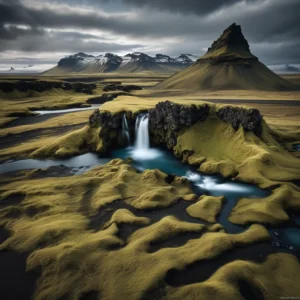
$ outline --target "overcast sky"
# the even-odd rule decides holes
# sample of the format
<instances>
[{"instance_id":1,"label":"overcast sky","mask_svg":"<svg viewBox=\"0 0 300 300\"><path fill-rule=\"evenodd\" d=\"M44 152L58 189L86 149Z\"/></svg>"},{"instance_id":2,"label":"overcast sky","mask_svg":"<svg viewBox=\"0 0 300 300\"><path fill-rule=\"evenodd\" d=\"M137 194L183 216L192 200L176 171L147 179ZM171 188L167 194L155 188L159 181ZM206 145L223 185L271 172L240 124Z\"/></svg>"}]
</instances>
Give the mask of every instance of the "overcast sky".
<instances>
[{"instance_id":1,"label":"overcast sky","mask_svg":"<svg viewBox=\"0 0 300 300\"><path fill-rule=\"evenodd\" d=\"M122 55L130 52L139 51L151 54L161 53L176 56L182 53L189 53L201 56L216 38L217 39L224 29L234 22L241 25L244 34L250 45L251 51L263 62L269 65L276 64L300 64L300 20L299 16L300 0L176 0L62 0L58 1L50 0L0 0L0 62L26 62L31 60L35 62L54 62L67 55L79 52L94 54L110 52Z\"/></svg>"}]
</instances>

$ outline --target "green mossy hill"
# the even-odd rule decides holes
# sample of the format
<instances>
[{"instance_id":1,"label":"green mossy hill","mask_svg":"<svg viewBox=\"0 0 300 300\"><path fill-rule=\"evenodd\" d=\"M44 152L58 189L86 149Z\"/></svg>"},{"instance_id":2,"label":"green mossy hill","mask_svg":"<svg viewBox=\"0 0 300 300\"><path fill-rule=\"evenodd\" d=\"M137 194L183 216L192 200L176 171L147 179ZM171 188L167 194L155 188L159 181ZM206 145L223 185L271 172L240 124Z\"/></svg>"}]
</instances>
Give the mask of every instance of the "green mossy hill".
<instances>
[{"instance_id":1,"label":"green mossy hill","mask_svg":"<svg viewBox=\"0 0 300 300\"><path fill-rule=\"evenodd\" d=\"M25 173L20 177L8 181L6 177L1 178L1 196L0 225L8 230L11 236L0 245L0 250L25 251L29 253L26 264L27 271L39 269L39 277L33 299L58 299L63 297L77 300L87 293L93 291L98 293L98 298L112 300L121 298L135 300L142 299L156 290L160 290L160 299L180 298L185 289L191 290L186 294L187 299L206 299L209 291L214 291L208 299L217 299L225 294L228 299L242 299L237 282L241 279L250 280L268 300L273 298L267 295L282 296L291 285L285 281L292 274L294 279L300 277L300 265L292 255L280 254L269 257L265 263L257 264L244 261L235 261L222 267L212 276L200 283L176 288L167 285L164 280L170 270L183 270L195 262L204 263L219 257L228 251L269 240L268 231L261 225L252 225L245 232L238 234L226 234L219 223L209 226L182 221L172 216L163 217L157 221L147 218L139 217L127 209L108 210L106 204L127 202L129 208L136 204L134 200L146 207L159 209L171 205L174 200L191 195L191 189L186 181L177 180L170 185L165 182L166 174L156 171L146 171L139 173L132 167L120 160L113 160L109 163L78 176L55 178L32 178L33 172ZM179 246L166 247L163 243L183 235L198 234L198 238L194 238ZM154 196L159 189L165 189L165 199L163 205L156 204L155 197L140 198L151 190ZM123 225L134 225L136 230L125 237L119 234ZM276 280L269 281L269 272L271 268L277 271ZM98 218L99 225L97 229L93 227L93 221ZM286 285L281 284L280 273ZM161 243L162 247L152 248Z\"/></svg>"}]
</instances>

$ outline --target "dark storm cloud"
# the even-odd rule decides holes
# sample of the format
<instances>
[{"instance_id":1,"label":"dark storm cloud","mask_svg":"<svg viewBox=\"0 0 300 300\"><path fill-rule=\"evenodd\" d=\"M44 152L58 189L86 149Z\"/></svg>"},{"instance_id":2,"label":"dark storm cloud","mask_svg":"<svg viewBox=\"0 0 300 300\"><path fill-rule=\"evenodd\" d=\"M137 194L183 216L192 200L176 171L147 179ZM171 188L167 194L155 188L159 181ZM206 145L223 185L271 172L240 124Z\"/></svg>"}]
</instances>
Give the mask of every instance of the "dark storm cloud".
<instances>
[{"instance_id":1,"label":"dark storm cloud","mask_svg":"<svg viewBox=\"0 0 300 300\"><path fill-rule=\"evenodd\" d=\"M252 11L245 13L238 11L232 16L216 16L212 19L194 17L192 18L187 18L183 15L164 14L160 12L155 12L139 11L138 18L132 18L129 16L109 15L97 14L97 10L88 14L83 14L75 10L71 11L62 11L46 8L39 10L32 7L26 7L17 1L7 4L0 2L0 11L3 12L0 16L0 24L10 23L15 24L25 24L34 27L66 28L95 29L106 30L118 34L126 34L133 37L149 36L150 37L167 37L186 36L198 34L199 38L216 38L220 31L235 21L245 25L243 28L247 30L253 40L258 40L264 38L272 39L279 34L288 36L299 33L300 23L298 19L298 12L300 8L300 2L288 0L284 3L277 3ZM181 8L176 0L173 4L172 9ZM216 4L221 5L222 1L216 1ZM168 3L171 1L161 1L161 3ZM236 0L235 4L242 1ZM254 1L248 1L248 3L254 3ZM256 1L255 3L261 2L265 1ZM284 4L289 2L288 6ZM280 22L273 22L277 20Z\"/></svg>"},{"instance_id":2,"label":"dark storm cloud","mask_svg":"<svg viewBox=\"0 0 300 300\"><path fill-rule=\"evenodd\" d=\"M20 1L14 0L8 4L0 0L0 51L14 50L30 52L38 51L75 52L85 51L88 52L112 52L125 51L140 47L140 44L121 45L116 43L111 42L108 38L86 33L81 33L77 31L59 31L53 32L45 30L45 28L61 29L61 27L66 28L80 28L85 27L84 24L89 28L95 28L105 20L98 20L99 24L92 21L90 25L88 21L90 16L86 15L85 16L68 14L62 15L58 12L51 10L37 10L23 6Z\"/></svg>"},{"instance_id":3,"label":"dark storm cloud","mask_svg":"<svg viewBox=\"0 0 300 300\"><path fill-rule=\"evenodd\" d=\"M140 7L147 7L147 8L163 10L171 12L184 13L202 15L206 15L219 9L230 6L242 0L211 0L207 1L195 0L152 0L153 1L145 0L123 0L123 2L128 4L133 5ZM243 0L246 2L254 2L257 0Z\"/></svg>"},{"instance_id":4,"label":"dark storm cloud","mask_svg":"<svg viewBox=\"0 0 300 300\"><path fill-rule=\"evenodd\" d=\"M87 34L81 34L77 32L50 32L40 29L22 29L12 26L7 30L8 34L4 34L5 42L0 43L0 51L3 51L15 49L27 52L34 52L38 51L43 52L81 52L83 48L87 52L105 52L128 51L134 48L141 47L138 44L122 45L110 42L108 42L105 38L104 41L93 35ZM0 40L3 39L3 31L0 30ZM18 38L12 38L13 35Z\"/></svg>"},{"instance_id":5,"label":"dark storm cloud","mask_svg":"<svg viewBox=\"0 0 300 300\"><path fill-rule=\"evenodd\" d=\"M8 27L5 27L3 24L0 28L0 40L4 41L2 42L4 43L11 40L15 40L19 38L19 37L30 36L35 36L37 37L45 35L45 30L44 30L40 28L28 28L30 29L19 28L18 26L12 25ZM1 50L1 46L0 44L0 48Z\"/></svg>"},{"instance_id":6,"label":"dark storm cloud","mask_svg":"<svg viewBox=\"0 0 300 300\"><path fill-rule=\"evenodd\" d=\"M207 1L195 0L149 0L86 0L85 1L79 0L66 0L67 3L83 3L98 6L105 4L107 8L108 7L117 9L119 7L132 7L145 8L153 10L157 10L185 14L189 14L206 15L219 9L230 6L236 3L241 2L241 0L211 0ZM260 0L243 0L246 2L255 2Z\"/></svg>"},{"instance_id":7,"label":"dark storm cloud","mask_svg":"<svg viewBox=\"0 0 300 300\"><path fill-rule=\"evenodd\" d=\"M37 51L42 51L46 47L70 51L106 51L101 49L93 50L104 43L104 39L87 33L91 30L100 30L112 39L121 36L129 41L133 39L138 41L129 46L115 43L116 48L109 51L115 52L150 45L155 45L166 53L173 55L185 52L191 52L197 54L202 54L201 48L207 48L221 33L227 26L234 22L242 25L243 31L250 44L252 51L263 61L267 63L283 62L287 60L294 62L300 62L299 55L295 49L299 46L300 32L300 21L298 15L300 4L300 0L227 0L212 0L208 1L192 0L155 0L151 1L141 0L88 0L84 1L74 0L64 0L70 6L66 8L60 8L58 3L50 0L37 2L39 4L50 3L41 9L27 3L15 0L9 2L0 0L0 50L22 50L30 48L22 35L27 36L34 45L34 39ZM44 28L61 29L61 27L69 31L50 35ZM31 28L25 31L17 27L6 28L4 24L27 25ZM80 9L72 9L74 5L83 3L92 10L88 12ZM84 39L91 39L88 43L84 43ZM68 38L73 44L67 45ZM105 7L109 13L103 13Z\"/></svg>"}]
</instances>

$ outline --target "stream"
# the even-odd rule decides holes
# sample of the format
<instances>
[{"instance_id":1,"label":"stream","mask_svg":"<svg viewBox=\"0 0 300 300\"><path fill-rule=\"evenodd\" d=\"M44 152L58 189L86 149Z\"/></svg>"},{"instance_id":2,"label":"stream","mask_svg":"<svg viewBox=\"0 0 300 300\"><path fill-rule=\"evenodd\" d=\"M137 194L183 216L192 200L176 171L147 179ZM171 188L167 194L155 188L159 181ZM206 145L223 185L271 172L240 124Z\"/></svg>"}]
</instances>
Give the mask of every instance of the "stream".
<instances>
[{"instance_id":1,"label":"stream","mask_svg":"<svg viewBox=\"0 0 300 300\"><path fill-rule=\"evenodd\" d=\"M5 128L9 128L18 126L35 124L38 123L45 121L51 118L55 117L74 112L85 111L90 110L94 110L100 107L100 105L91 105L93 106L77 108L72 108L57 110L35 110L31 111L37 115L25 116L21 117L7 124L6 124Z\"/></svg>"}]
</instances>

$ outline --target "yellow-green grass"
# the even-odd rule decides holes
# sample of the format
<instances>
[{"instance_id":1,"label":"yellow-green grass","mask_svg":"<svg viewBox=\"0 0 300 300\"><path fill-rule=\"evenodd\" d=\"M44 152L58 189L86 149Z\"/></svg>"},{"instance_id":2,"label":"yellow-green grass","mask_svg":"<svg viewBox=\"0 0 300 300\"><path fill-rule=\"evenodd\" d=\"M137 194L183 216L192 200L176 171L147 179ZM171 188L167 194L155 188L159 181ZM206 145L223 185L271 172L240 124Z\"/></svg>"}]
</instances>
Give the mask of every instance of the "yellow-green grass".
<instances>
[{"instance_id":1,"label":"yellow-green grass","mask_svg":"<svg viewBox=\"0 0 300 300\"><path fill-rule=\"evenodd\" d=\"M50 132L52 128L62 128L66 126L74 125L83 124L83 126L88 123L88 119L91 114L93 110L85 110L87 111L82 111L69 113L64 115L53 117L47 120L37 123L31 124L5 128L0 129L0 137L4 137L10 135L22 134L26 135L26 132L38 129L39 130L49 129Z\"/></svg>"},{"instance_id":2,"label":"yellow-green grass","mask_svg":"<svg viewBox=\"0 0 300 300\"><path fill-rule=\"evenodd\" d=\"M300 73L296 73L298 74L281 74L280 76L289 81L294 83L295 84L300 84Z\"/></svg>"},{"instance_id":3,"label":"yellow-green grass","mask_svg":"<svg viewBox=\"0 0 300 300\"><path fill-rule=\"evenodd\" d=\"M168 216L155 223L150 219L138 217L126 210L117 210L106 224L98 231L89 227L90 218L104 210L106 205L117 200L126 201L130 205L138 202L151 209L156 201L155 196L161 189L165 190L166 201L169 205L174 201L192 193L187 181L177 180L170 185L165 182L166 175L159 171L146 171L139 173L132 167L120 160L114 160L104 166L98 167L82 175L57 178L32 178L33 172L29 172L16 179L1 178L0 202L5 201L5 206L0 209L1 218L0 225L5 227L10 233L10 237L0 245L0 250L28 251L29 255L26 265L27 270L41 270L33 299L57 299L63 296L73 299L78 299L84 294L91 291L99 292L99 298L113 300L122 295L122 299L140 299L150 293L154 288L159 288L169 270L174 269L182 270L194 262L203 262L220 256L227 251L262 241L268 241L270 237L266 229L260 225L253 225L241 234L227 234L219 224L209 226L181 221L172 216ZM255 284L267 299L284 294L291 285L284 280L300 278L300 266L296 258L287 254L271 255L265 263L257 264L244 261L235 261L222 267L208 279L201 283L176 288L168 287L164 290L166 299L181 299L184 292L186 299L218 299L224 295L229 299L241 299L238 282L243 279ZM153 252L151 248L154 243L162 242L178 235L199 232L199 238L194 238L183 245L172 248L164 247ZM125 240L119 238L118 233L122 224L136 225L138 229ZM9 198L19 196L23 198L18 205L9 204ZM277 270L275 279L269 276L270 269ZM166 204L159 203L154 206L158 209ZM149 197L149 190L153 194L152 201ZM298 291L292 286L291 293ZM279 279L282 274L283 282Z\"/></svg>"},{"instance_id":4,"label":"yellow-green grass","mask_svg":"<svg viewBox=\"0 0 300 300\"><path fill-rule=\"evenodd\" d=\"M300 197L300 188L295 185L290 183L286 183L275 189L270 196L262 199L240 199L237 204L233 209L230 214L229 219L232 223L239 224L260 223L276 225L285 222L289 220L289 217L286 211L288 210L292 210L295 212L300 211L300 205L299 201Z\"/></svg>"},{"instance_id":5,"label":"yellow-green grass","mask_svg":"<svg viewBox=\"0 0 300 300\"><path fill-rule=\"evenodd\" d=\"M140 91L134 93L142 97L155 97L164 98L169 100L173 100L173 98L182 98L188 100L198 100L202 101L207 99L234 100L300 100L300 91L278 91L250 90L246 90L228 89L224 90L206 89L202 90L184 89L176 88L178 89L168 89L160 88L158 84L154 89L144 89Z\"/></svg>"},{"instance_id":6,"label":"yellow-green grass","mask_svg":"<svg viewBox=\"0 0 300 300\"><path fill-rule=\"evenodd\" d=\"M191 217L198 218L211 223L216 223L216 218L220 212L222 208L223 203L225 202L225 198L224 196L216 197L204 195L199 198L198 202L188 207L186 211Z\"/></svg>"},{"instance_id":7,"label":"yellow-green grass","mask_svg":"<svg viewBox=\"0 0 300 300\"><path fill-rule=\"evenodd\" d=\"M184 70L175 74L158 85L157 88L162 89L176 89L199 90L199 91L207 89L214 90L273 90L295 90L300 88L290 82L285 80L281 77L274 73L259 61L250 61L246 68L244 64L226 63L221 63L213 64L209 62L202 62L198 61L198 62Z\"/></svg>"},{"instance_id":8,"label":"yellow-green grass","mask_svg":"<svg viewBox=\"0 0 300 300\"><path fill-rule=\"evenodd\" d=\"M168 73L161 73L145 72L127 73L117 72L114 72L110 73L84 73L56 74L50 74L52 75L44 74L46 75L41 74L40 78L45 79L43 78L52 79L50 78L62 80L70 78L74 79L79 78L95 78L99 80L106 80L104 79L111 80L123 79L132 78L134 79L139 78L149 78L154 79L156 78L160 80L162 78L167 78L171 75Z\"/></svg>"},{"instance_id":9,"label":"yellow-green grass","mask_svg":"<svg viewBox=\"0 0 300 300\"><path fill-rule=\"evenodd\" d=\"M237 260L226 265L217 270L206 282L187 285L177 288L168 287L167 292L167 299L178 300L184 299L199 300L214 299L212 300L223 299L242 300L246 299L240 295L237 290L241 281L248 284L254 296L258 291L262 299L275 300L279 298L284 298L286 294L296 297L300 294L300 286L294 283L300 281L299 266L299 262L297 258L288 254L281 253L270 255L264 263L258 264L241 260ZM246 289L245 293L249 293Z\"/></svg>"},{"instance_id":10,"label":"yellow-green grass","mask_svg":"<svg viewBox=\"0 0 300 300\"><path fill-rule=\"evenodd\" d=\"M0 97L0 122L4 125L13 119L7 119L9 118L19 116L20 117L33 114L29 110L54 109L63 109L71 107L76 107L87 106L86 101L94 96L85 94L65 91L61 90L49 92L39 93L39 96L31 97L27 95L23 98L20 94L18 99L9 99L7 94L4 99ZM103 92L97 91L101 94Z\"/></svg>"},{"instance_id":11,"label":"yellow-green grass","mask_svg":"<svg viewBox=\"0 0 300 300\"><path fill-rule=\"evenodd\" d=\"M81 146L90 144L89 145L93 146L94 151L102 151L102 141L99 137L100 130L92 130L87 126L85 126L80 129L74 130L66 134L57 135L53 135L50 128L49 132L49 136L38 137L11 147L4 148L0 150L0 161L8 160L10 158L22 159L30 157L43 157L43 158L56 156L57 157L68 157L87 151L87 149Z\"/></svg>"}]
</instances>

